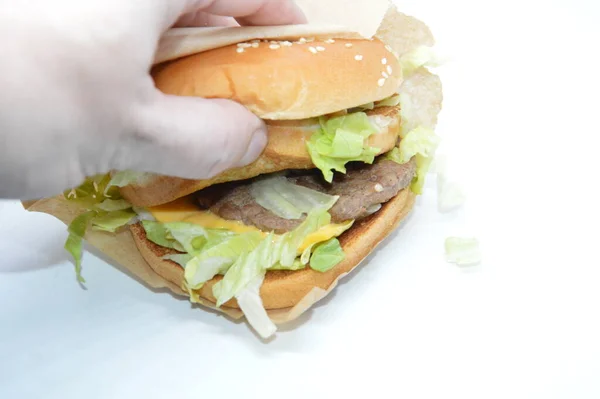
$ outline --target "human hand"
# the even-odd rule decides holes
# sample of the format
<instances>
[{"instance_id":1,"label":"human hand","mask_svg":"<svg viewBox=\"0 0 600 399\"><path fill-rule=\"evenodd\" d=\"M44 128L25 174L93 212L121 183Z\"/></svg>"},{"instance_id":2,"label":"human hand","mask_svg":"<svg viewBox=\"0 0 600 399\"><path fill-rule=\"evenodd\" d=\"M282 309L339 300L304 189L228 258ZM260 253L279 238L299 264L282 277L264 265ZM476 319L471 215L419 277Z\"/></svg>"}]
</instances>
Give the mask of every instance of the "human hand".
<instances>
[{"instance_id":1,"label":"human hand","mask_svg":"<svg viewBox=\"0 0 600 399\"><path fill-rule=\"evenodd\" d=\"M292 0L90 0L82 2L66 0L32 0L16 2L3 2L0 6L0 46L3 58L0 69L0 198L32 199L55 194L79 184L85 177L115 169L129 169L198 179L211 177L229 168L247 165L258 157L266 144L266 129L263 122L239 104L226 100L212 100L164 95L154 87L149 71L161 34L172 26L269 25L304 23L306 18Z\"/></svg>"}]
</instances>

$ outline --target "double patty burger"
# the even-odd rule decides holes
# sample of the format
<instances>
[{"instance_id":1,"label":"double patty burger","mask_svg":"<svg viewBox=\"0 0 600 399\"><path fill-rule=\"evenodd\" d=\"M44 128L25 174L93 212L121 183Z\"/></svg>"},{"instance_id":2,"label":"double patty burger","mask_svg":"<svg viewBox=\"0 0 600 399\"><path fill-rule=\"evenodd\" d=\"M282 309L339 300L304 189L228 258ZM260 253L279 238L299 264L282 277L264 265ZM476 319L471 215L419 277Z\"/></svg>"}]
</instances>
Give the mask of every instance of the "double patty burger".
<instances>
[{"instance_id":1,"label":"double patty burger","mask_svg":"<svg viewBox=\"0 0 600 399\"><path fill-rule=\"evenodd\" d=\"M301 39L294 41L250 41L207 51L157 65L151 73L157 88L167 94L229 99L239 102L265 121L268 127L268 144L260 157L251 165L226 171L210 179L192 180L145 174L125 183L121 177L113 176L122 196L135 212L135 219L124 218L144 259L157 274L187 292L192 301L220 307L241 309L250 323L265 338L276 330L267 313L297 306L316 289L321 292L331 290L340 277L350 272L393 230L412 208L437 142L432 130L402 121L400 105L406 70L390 47L378 40L322 40ZM109 204L118 203L109 195ZM76 190L65 197L77 196Z\"/></svg>"}]
</instances>

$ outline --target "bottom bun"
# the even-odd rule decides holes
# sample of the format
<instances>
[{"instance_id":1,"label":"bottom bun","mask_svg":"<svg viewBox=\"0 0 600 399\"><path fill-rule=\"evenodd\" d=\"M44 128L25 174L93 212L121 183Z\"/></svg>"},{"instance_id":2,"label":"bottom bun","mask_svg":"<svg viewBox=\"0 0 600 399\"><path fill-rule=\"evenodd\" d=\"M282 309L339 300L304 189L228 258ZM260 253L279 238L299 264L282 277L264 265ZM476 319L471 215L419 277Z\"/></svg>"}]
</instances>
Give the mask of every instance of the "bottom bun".
<instances>
[{"instance_id":1,"label":"bottom bun","mask_svg":"<svg viewBox=\"0 0 600 399\"><path fill-rule=\"evenodd\" d=\"M333 268L325 273L315 271L308 267L302 270L294 271L267 271L260 293L265 309L270 310L290 308L296 305L314 289L328 290L334 286L338 279L352 271L365 258L371 253L380 242L388 236L411 211L415 202L415 195L408 188L401 191L398 195L388 202L376 213L356 223L338 238L346 255L345 259ZM161 259L165 255L173 251L157 245L147 239L144 228L138 223L130 226L134 240L142 256L154 271L164 279L181 287L184 281L184 269L173 261ZM212 292L212 286L223 278L218 276L207 282L197 293L201 298L215 304L216 300ZM223 305L224 307L239 309L237 301L233 299Z\"/></svg>"}]
</instances>

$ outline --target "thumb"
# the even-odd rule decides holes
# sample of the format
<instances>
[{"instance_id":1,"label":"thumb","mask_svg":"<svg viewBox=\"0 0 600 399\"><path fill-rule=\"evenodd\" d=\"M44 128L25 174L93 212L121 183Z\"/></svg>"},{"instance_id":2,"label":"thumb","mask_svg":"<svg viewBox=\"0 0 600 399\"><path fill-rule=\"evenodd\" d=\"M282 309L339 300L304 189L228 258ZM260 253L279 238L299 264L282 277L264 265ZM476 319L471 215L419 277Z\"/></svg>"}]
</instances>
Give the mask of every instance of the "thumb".
<instances>
[{"instance_id":1,"label":"thumb","mask_svg":"<svg viewBox=\"0 0 600 399\"><path fill-rule=\"evenodd\" d=\"M230 168L246 166L258 158L267 143L266 127L264 122L238 103L223 99L214 100L192 97L182 97L163 94L157 91L155 97L142 111L138 121L136 132L124 141L114 169L127 169L192 179L203 179L210 178Z\"/></svg>"}]
</instances>

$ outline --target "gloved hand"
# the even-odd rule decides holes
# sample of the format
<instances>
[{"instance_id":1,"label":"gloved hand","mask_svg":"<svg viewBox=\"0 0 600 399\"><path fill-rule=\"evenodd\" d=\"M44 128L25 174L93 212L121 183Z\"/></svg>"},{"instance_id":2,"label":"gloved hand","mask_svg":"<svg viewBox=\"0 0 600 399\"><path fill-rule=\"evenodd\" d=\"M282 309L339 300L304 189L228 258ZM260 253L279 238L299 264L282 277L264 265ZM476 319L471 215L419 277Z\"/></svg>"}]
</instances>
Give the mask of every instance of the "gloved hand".
<instances>
[{"instance_id":1,"label":"gloved hand","mask_svg":"<svg viewBox=\"0 0 600 399\"><path fill-rule=\"evenodd\" d=\"M231 101L169 96L161 93L154 87L148 72L161 34L175 24L191 26L222 25L271 25L305 23L305 18L300 9L290 0L30 0L3 2L0 6L0 190L0 198L32 199L55 194L79 184L85 177L115 169L127 169L160 173L188 178L209 178L230 167L247 165L258 157L266 144L266 130L263 122L240 105Z\"/></svg>"}]
</instances>

